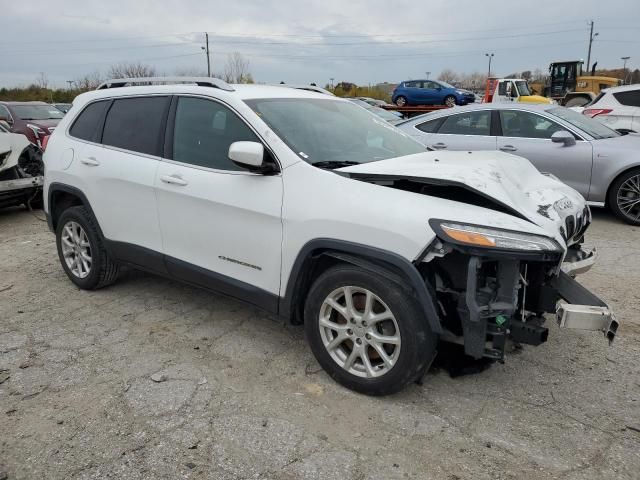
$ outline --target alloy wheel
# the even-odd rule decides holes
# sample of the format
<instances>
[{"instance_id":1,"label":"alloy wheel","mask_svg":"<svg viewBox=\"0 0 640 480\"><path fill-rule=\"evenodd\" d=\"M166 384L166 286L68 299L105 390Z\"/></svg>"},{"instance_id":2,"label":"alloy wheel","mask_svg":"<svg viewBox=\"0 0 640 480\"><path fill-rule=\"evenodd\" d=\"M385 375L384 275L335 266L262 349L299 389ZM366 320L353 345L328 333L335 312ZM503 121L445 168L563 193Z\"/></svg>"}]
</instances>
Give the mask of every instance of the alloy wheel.
<instances>
[{"instance_id":1,"label":"alloy wheel","mask_svg":"<svg viewBox=\"0 0 640 480\"><path fill-rule=\"evenodd\" d=\"M622 213L632 221L636 221L640 220L640 175L635 175L628 178L619 188L617 194L617 205Z\"/></svg>"},{"instance_id":2,"label":"alloy wheel","mask_svg":"<svg viewBox=\"0 0 640 480\"><path fill-rule=\"evenodd\" d=\"M454 107L456 103L456 101L454 97L447 97L445 100L445 105L449 107Z\"/></svg>"},{"instance_id":3,"label":"alloy wheel","mask_svg":"<svg viewBox=\"0 0 640 480\"><path fill-rule=\"evenodd\" d=\"M74 221L69 221L64 226L62 230L61 241L62 252L66 265L73 275L79 278L85 278L90 274L92 265L91 247L89 239L85 231L80 224Z\"/></svg>"},{"instance_id":4,"label":"alloy wheel","mask_svg":"<svg viewBox=\"0 0 640 480\"><path fill-rule=\"evenodd\" d=\"M382 376L389 372L397 362L401 346L401 336L395 316L389 308L379 297L369 290L354 286L345 286L335 290L326 297L320 310L319 319L319 328L322 341L331 358L342 368L355 376L369 378Z\"/></svg>"}]
</instances>

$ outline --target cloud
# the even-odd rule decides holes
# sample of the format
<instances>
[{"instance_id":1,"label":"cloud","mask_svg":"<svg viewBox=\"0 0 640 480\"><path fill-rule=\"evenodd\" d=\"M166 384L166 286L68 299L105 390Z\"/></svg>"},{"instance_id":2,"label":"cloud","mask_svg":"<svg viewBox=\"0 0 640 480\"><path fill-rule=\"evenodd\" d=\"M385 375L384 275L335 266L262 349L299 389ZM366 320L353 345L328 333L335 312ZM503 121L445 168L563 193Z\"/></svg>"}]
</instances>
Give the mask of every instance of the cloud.
<instances>
[{"instance_id":1,"label":"cloud","mask_svg":"<svg viewBox=\"0 0 640 480\"><path fill-rule=\"evenodd\" d=\"M545 69L551 60L586 57L588 34L587 20L593 16L600 34L595 42L592 55L602 67L618 67L619 56L632 55L637 45L637 26L631 20L640 17L640 4L631 0L611 0L607 12L624 12L620 15L601 17L602 3L595 0L583 0L579 16L569 6L559 7L557 1L543 0L529 6L492 0L486 2L433 0L429 2L375 0L365 1L328 0L312 2L288 0L262 0L216 1L186 0L90 1L66 0L63 13L56 14L48 1L32 0L28 2L14 2L3 8L3 37L0 41L0 86L29 83L43 70L57 86L66 86L65 81L96 70L106 71L111 64L126 61L140 61L154 65L161 72L171 73L177 70L206 68L206 59L200 48L208 30L214 71L221 70L227 53L237 51L248 57L254 78L263 82L327 83L330 77L364 84L420 77L428 70L435 74L445 68L468 72L486 70L485 52L495 53L491 70L504 74L538 67ZM565 7L572 15L558 16Z\"/></svg>"}]
</instances>

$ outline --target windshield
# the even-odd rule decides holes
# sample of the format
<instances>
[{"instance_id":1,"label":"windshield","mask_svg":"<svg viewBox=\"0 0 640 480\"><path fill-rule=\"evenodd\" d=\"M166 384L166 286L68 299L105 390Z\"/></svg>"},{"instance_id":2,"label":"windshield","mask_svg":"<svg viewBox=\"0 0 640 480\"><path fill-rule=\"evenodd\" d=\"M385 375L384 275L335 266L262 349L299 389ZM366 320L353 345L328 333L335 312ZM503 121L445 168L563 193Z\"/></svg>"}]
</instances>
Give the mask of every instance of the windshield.
<instances>
[{"instance_id":1,"label":"windshield","mask_svg":"<svg viewBox=\"0 0 640 480\"><path fill-rule=\"evenodd\" d=\"M36 120L59 119L63 118L64 114L59 110L53 106L49 105L15 105L11 107L17 117L22 120Z\"/></svg>"},{"instance_id":2,"label":"windshield","mask_svg":"<svg viewBox=\"0 0 640 480\"><path fill-rule=\"evenodd\" d=\"M389 121L398 121L398 116L391 111L388 111L379 107L371 105L365 101L358 99L348 99L355 104L360 106L373 113L377 115L383 119Z\"/></svg>"},{"instance_id":3,"label":"windshield","mask_svg":"<svg viewBox=\"0 0 640 480\"><path fill-rule=\"evenodd\" d=\"M530 90L526 81L517 81L515 82L517 90L520 96L530 96L531 94Z\"/></svg>"},{"instance_id":4,"label":"windshield","mask_svg":"<svg viewBox=\"0 0 640 480\"><path fill-rule=\"evenodd\" d=\"M335 162L365 163L424 152L426 148L382 119L349 102L329 99L299 98L250 99L245 101L278 136L301 158L311 164Z\"/></svg>"},{"instance_id":5,"label":"windshield","mask_svg":"<svg viewBox=\"0 0 640 480\"><path fill-rule=\"evenodd\" d=\"M567 122L590 135L595 139L613 138L621 135L617 131L613 130L597 121L589 117L566 108L562 107L555 107L547 111L549 113Z\"/></svg>"}]
</instances>

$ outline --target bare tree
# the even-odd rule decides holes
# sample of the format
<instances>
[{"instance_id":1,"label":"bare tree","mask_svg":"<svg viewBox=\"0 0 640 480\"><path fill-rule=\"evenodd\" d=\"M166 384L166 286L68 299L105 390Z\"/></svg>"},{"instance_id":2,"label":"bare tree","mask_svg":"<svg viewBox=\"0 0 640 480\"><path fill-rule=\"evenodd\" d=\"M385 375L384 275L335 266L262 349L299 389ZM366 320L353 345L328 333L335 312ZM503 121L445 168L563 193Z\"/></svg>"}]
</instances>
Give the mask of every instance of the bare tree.
<instances>
[{"instance_id":1,"label":"bare tree","mask_svg":"<svg viewBox=\"0 0 640 480\"><path fill-rule=\"evenodd\" d=\"M94 71L94 72L86 75L73 81L74 88L78 90L84 91L93 90L97 88L101 84L103 80L101 73L98 71Z\"/></svg>"},{"instance_id":2,"label":"bare tree","mask_svg":"<svg viewBox=\"0 0 640 480\"><path fill-rule=\"evenodd\" d=\"M439 80L449 83L453 84L459 80L459 76L456 72L451 69L443 69L438 77Z\"/></svg>"},{"instance_id":3,"label":"bare tree","mask_svg":"<svg viewBox=\"0 0 640 480\"><path fill-rule=\"evenodd\" d=\"M156 69L151 66L143 64L139 62L130 63L122 62L124 63L115 64L110 67L108 74L109 78L129 78L152 77L156 75Z\"/></svg>"},{"instance_id":4,"label":"bare tree","mask_svg":"<svg viewBox=\"0 0 640 480\"><path fill-rule=\"evenodd\" d=\"M47 75L43 72L40 72L35 81L35 85L39 88L43 89L47 89L48 87L48 79Z\"/></svg>"},{"instance_id":5,"label":"bare tree","mask_svg":"<svg viewBox=\"0 0 640 480\"><path fill-rule=\"evenodd\" d=\"M522 78L527 81L531 80L532 76L532 72L530 70L526 70L521 73Z\"/></svg>"},{"instance_id":6,"label":"bare tree","mask_svg":"<svg viewBox=\"0 0 640 480\"><path fill-rule=\"evenodd\" d=\"M460 75L459 80L460 85L464 88L476 91L480 91L485 88L487 76L485 74L477 72L472 72L474 73Z\"/></svg>"},{"instance_id":7,"label":"bare tree","mask_svg":"<svg viewBox=\"0 0 640 480\"><path fill-rule=\"evenodd\" d=\"M230 83L253 83L253 79L249 71L249 61L244 58L242 54L238 52L235 52L228 55L224 68L223 79Z\"/></svg>"},{"instance_id":8,"label":"bare tree","mask_svg":"<svg viewBox=\"0 0 640 480\"><path fill-rule=\"evenodd\" d=\"M207 77L207 71L196 67L189 67L185 68L179 68L174 71L174 75L182 77ZM212 75L218 77L221 75Z\"/></svg>"}]
</instances>

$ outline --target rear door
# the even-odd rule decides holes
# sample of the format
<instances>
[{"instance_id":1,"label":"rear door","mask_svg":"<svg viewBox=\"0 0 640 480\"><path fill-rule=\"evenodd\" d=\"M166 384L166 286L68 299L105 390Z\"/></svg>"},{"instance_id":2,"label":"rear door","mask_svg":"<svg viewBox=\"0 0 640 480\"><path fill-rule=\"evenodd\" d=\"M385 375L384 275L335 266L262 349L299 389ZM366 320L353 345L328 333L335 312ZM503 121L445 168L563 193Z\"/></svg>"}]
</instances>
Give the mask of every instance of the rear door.
<instances>
[{"instance_id":1,"label":"rear door","mask_svg":"<svg viewBox=\"0 0 640 480\"><path fill-rule=\"evenodd\" d=\"M434 104L441 103L440 95L440 85L432 81L424 81L423 84L422 93L423 101L427 104Z\"/></svg>"},{"instance_id":2,"label":"rear door","mask_svg":"<svg viewBox=\"0 0 640 480\"><path fill-rule=\"evenodd\" d=\"M476 110L449 115L435 120L428 120L415 126L415 130L409 133L432 150L496 150L496 137L491 134L491 110L486 110Z\"/></svg>"},{"instance_id":3,"label":"rear door","mask_svg":"<svg viewBox=\"0 0 640 480\"><path fill-rule=\"evenodd\" d=\"M406 96L410 104L421 104L423 96L422 87L422 81L406 81L405 84L405 90Z\"/></svg>"},{"instance_id":4,"label":"rear door","mask_svg":"<svg viewBox=\"0 0 640 480\"><path fill-rule=\"evenodd\" d=\"M593 158L592 144L574 134L576 138L576 144L572 146L566 146L561 143L553 143L550 138L555 132L568 129L563 126L545 117L529 111L500 109L500 130L497 142L499 150L526 158L530 161L542 172L552 173L561 180L581 193L584 197L588 199Z\"/></svg>"},{"instance_id":5,"label":"rear door","mask_svg":"<svg viewBox=\"0 0 640 480\"><path fill-rule=\"evenodd\" d=\"M83 141L76 154L77 159L71 165L72 174L84 183L83 190L86 194L104 235L108 240L119 242L125 256L131 254L131 246L143 247L144 251L161 252L161 242L158 222L154 183L169 102L169 96L148 96L142 97L118 98L112 101L90 104L72 125L69 134ZM91 128L81 131L80 122L85 114L91 117L102 116L105 126L100 125L96 134L91 138ZM122 258L137 263L138 257ZM105 118L100 108L106 110Z\"/></svg>"},{"instance_id":6,"label":"rear door","mask_svg":"<svg viewBox=\"0 0 640 480\"><path fill-rule=\"evenodd\" d=\"M252 129L227 105L209 98L182 96L176 98L171 110L164 161L160 162L155 183L165 259L169 272L180 279L200 284L269 308L276 307L270 304L279 292L282 233L281 213L283 192L282 177L278 175L263 175L250 172L233 163L228 157L229 146L236 141L261 141Z\"/></svg>"}]
</instances>

